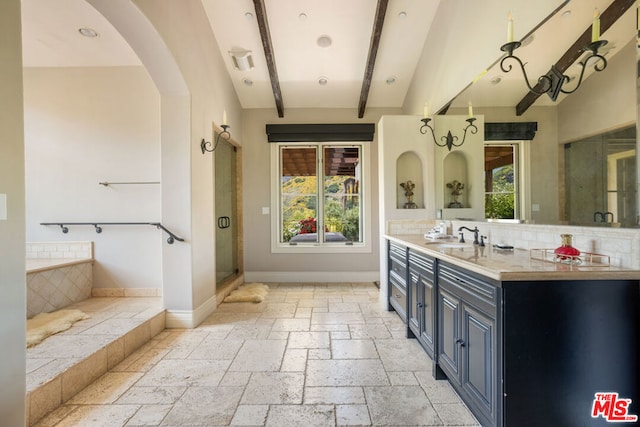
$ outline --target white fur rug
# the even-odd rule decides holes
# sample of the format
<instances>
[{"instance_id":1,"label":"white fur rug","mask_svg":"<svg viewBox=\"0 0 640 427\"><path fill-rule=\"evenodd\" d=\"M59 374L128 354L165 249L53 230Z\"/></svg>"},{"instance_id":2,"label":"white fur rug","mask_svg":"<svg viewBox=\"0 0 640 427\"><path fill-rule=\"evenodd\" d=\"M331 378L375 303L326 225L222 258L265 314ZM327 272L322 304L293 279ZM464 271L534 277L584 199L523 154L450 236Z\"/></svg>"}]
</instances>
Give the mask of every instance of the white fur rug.
<instances>
[{"instance_id":1,"label":"white fur rug","mask_svg":"<svg viewBox=\"0 0 640 427\"><path fill-rule=\"evenodd\" d=\"M240 302L251 302L258 303L263 301L268 293L268 286L264 284L260 283L252 283L239 286L236 290L232 291L224 300L225 303Z\"/></svg>"},{"instance_id":2,"label":"white fur rug","mask_svg":"<svg viewBox=\"0 0 640 427\"><path fill-rule=\"evenodd\" d=\"M63 309L49 313L41 313L27 320L27 348L37 345L49 336L68 329L77 321L89 318L88 314L76 309Z\"/></svg>"}]
</instances>

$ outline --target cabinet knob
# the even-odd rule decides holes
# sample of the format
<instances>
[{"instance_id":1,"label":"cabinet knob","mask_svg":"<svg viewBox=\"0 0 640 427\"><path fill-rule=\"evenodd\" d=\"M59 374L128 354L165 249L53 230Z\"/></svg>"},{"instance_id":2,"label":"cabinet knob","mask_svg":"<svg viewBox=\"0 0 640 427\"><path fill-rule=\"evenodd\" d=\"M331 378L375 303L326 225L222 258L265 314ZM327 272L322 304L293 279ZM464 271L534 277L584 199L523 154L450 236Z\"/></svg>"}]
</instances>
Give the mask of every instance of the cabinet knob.
<instances>
[{"instance_id":1,"label":"cabinet knob","mask_svg":"<svg viewBox=\"0 0 640 427\"><path fill-rule=\"evenodd\" d=\"M424 306L422 303L418 302L417 305L418 308L423 308Z\"/></svg>"},{"instance_id":2,"label":"cabinet knob","mask_svg":"<svg viewBox=\"0 0 640 427\"><path fill-rule=\"evenodd\" d=\"M465 345L465 344L464 340L460 339L457 339L456 342L458 344L462 347L466 346Z\"/></svg>"}]
</instances>

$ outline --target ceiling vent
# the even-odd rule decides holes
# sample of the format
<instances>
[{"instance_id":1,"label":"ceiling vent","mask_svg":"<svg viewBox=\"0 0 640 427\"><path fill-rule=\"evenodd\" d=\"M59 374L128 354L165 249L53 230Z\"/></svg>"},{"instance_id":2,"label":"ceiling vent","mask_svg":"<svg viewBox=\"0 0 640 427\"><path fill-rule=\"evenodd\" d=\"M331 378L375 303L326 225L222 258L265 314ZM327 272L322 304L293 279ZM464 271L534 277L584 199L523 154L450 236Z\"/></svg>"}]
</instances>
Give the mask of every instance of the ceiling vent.
<instances>
[{"instance_id":1,"label":"ceiling vent","mask_svg":"<svg viewBox=\"0 0 640 427\"><path fill-rule=\"evenodd\" d=\"M235 51L229 51L230 56L231 56L234 68L241 71L246 71L254 68L254 62L250 51L246 50L237 50Z\"/></svg>"}]
</instances>

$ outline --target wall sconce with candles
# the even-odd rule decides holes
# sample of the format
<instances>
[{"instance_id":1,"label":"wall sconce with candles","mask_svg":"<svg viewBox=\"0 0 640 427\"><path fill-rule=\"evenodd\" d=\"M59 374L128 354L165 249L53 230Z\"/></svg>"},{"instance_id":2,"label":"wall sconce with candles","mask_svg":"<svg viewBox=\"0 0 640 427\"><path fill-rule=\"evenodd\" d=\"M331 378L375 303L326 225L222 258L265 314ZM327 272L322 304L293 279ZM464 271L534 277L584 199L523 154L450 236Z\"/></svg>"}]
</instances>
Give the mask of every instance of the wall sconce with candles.
<instances>
[{"instance_id":1,"label":"wall sconce with candles","mask_svg":"<svg viewBox=\"0 0 640 427\"><path fill-rule=\"evenodd\" d=\"M459 143L455 143L460 139L458 137L452 134L450 130L447 131L447 135L441 137L440 139L443 143L439 143L435 136L434 128L428 124L431 120L428 116L428 108L425 104L424 111L424 118L420 120L424 123L420 128L420 134L427 134L427 129L430 130L435 144L440 147L447 147L450 152L453 147L460 147L465 141L468 129L472 134L476 134L478 130L473 121L477 120L473 116L473 110L471 102L469 102L468 107L469 117L465 120L469 123L467 125L463 130L464 134L462 139Z\"/></svg>"},{"instance_id":2,"label":"wall sconce with candles","mask_svg":"<svg viewBox=\"0 0 640 427\"><path fill-rule=\"evenodd\" d=\"M222 132L218 133L215 140L215 143L212 147L212 143L207 141L203 138L200 145L203 156L207 152L211 152L215 151L218 145L219 141L221 137L226 140L230 140L230 132L227 130L231 127L227 123L227 116L226 109L223 113L223 118L221 126Z\"/></svg>"},{"instance_id":3,"label":"wall sconce with candles","mask_svg":"<svg viewBox=\"0 0 640 427\"><path fill-rule=\"evenodd\" d=\"M504 62L513 58L520 66L527 86L531 92L540 95L547 93L550 98L555 102L560 93L570 94L576 91L581 85L587 64L592 58L595 58L594 70L598 72L602 71L607 67L607 62L603 55L599 54L598 50L607 44L607 40L600 40L600 16L597 10L594 13L594 17L592 25L592 41L582 49L590 54L580 62L581 70L577 85L571 90L562 90L563 84L570 81L570 77L564 74L553 65L548 73L539 77L537 85L533 87L530 83L524 67L524 63L512 53L521 46L521 42L514 41L513 30L513 16L509 13L507 35L507 43L501 46L501 51L508 53L500 62L500 67L503 72L509 72L512 68L511 64L505 67ZM536 86L540 86L540 90L535 89Z\"/></svg>"}]
</instances>

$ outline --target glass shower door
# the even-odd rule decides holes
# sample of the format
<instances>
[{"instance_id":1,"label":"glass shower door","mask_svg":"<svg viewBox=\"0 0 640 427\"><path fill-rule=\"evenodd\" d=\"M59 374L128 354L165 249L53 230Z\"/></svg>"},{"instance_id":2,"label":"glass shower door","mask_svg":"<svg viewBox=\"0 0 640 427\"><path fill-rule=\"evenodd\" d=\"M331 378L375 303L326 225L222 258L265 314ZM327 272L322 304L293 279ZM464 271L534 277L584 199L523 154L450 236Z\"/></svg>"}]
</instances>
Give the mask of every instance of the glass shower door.
<instances>
[{"instance_id":1,"label":"glass shower door","mask_svg":"<svg viewBox=\"0 0 640 427\"><path fill-rule=\"evenodd\" d=\"M221 138L215 151L215 200L216 230L215 234L216 246L216 284L218 285L238 273L237 244L238 229L237 224L237 180L236 167L237 151L235 147L227 141Z\"/></svg>"}]
</instances>

